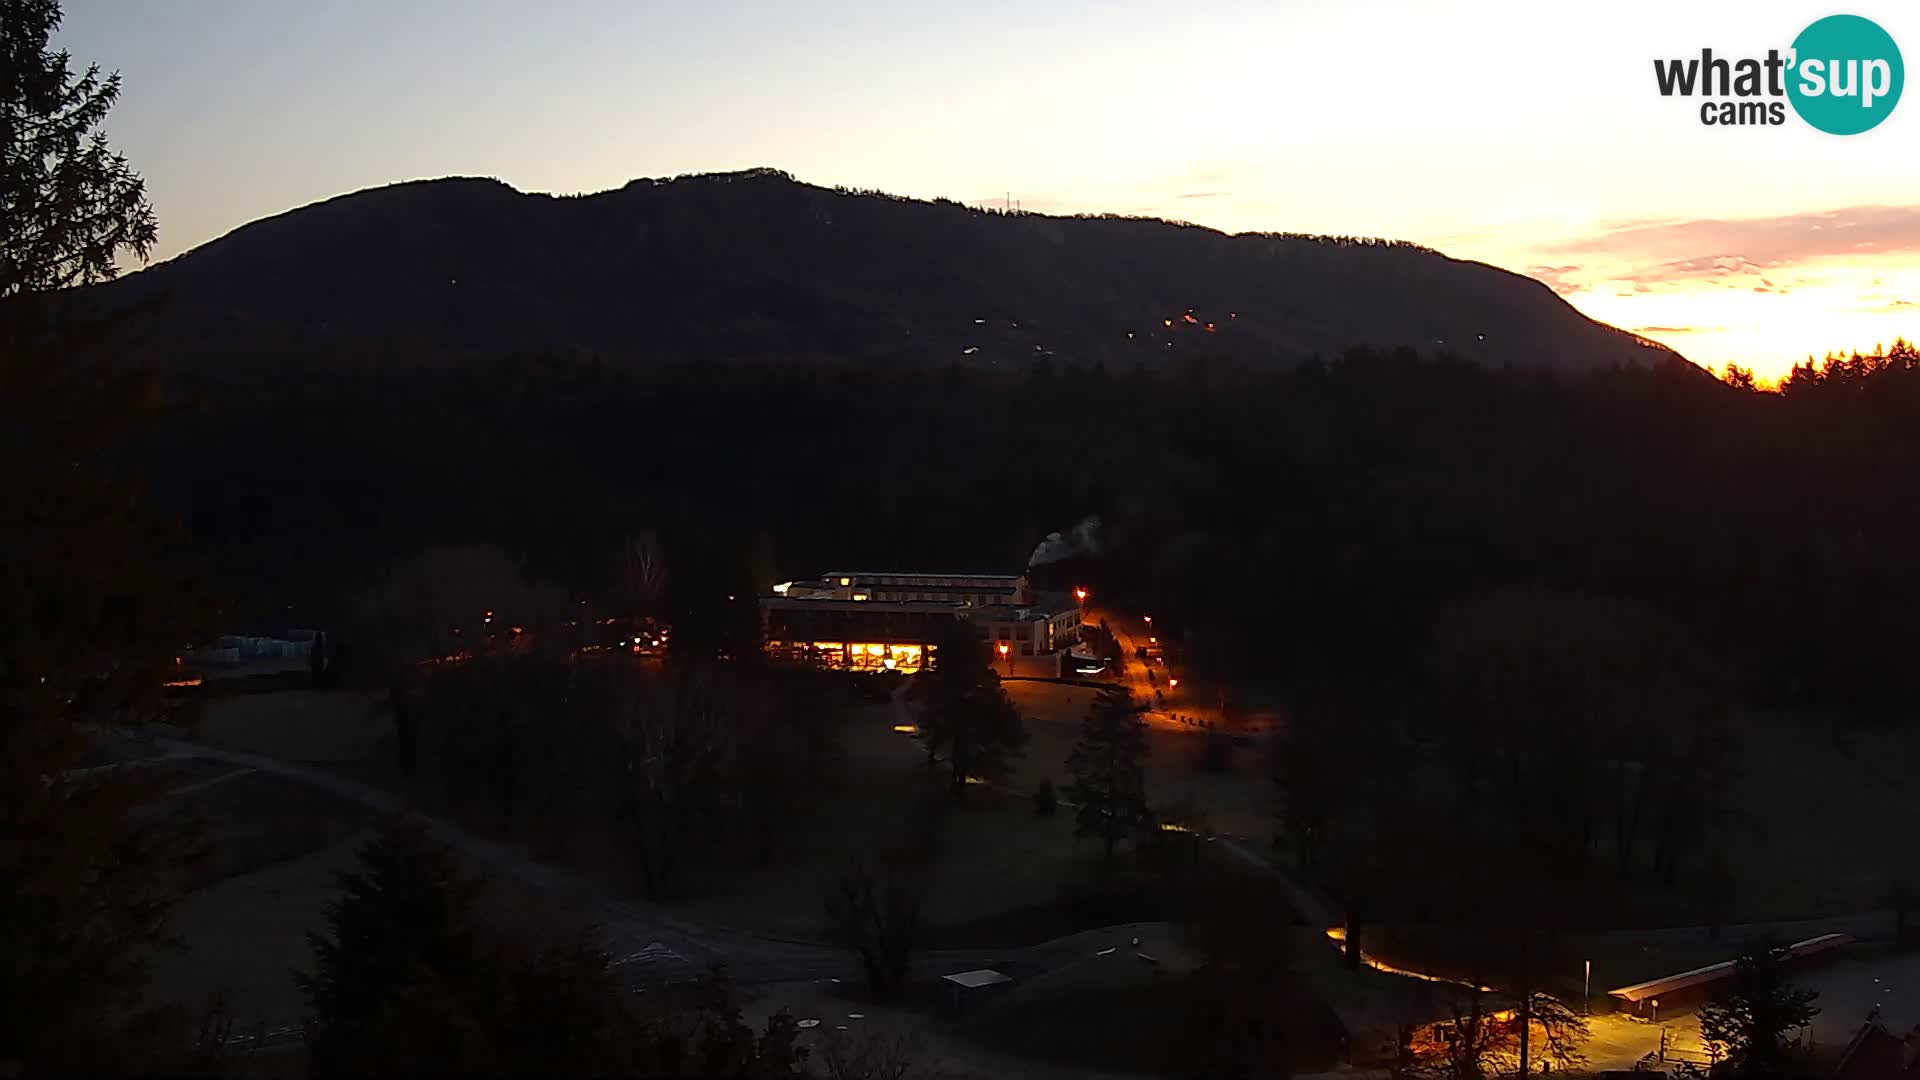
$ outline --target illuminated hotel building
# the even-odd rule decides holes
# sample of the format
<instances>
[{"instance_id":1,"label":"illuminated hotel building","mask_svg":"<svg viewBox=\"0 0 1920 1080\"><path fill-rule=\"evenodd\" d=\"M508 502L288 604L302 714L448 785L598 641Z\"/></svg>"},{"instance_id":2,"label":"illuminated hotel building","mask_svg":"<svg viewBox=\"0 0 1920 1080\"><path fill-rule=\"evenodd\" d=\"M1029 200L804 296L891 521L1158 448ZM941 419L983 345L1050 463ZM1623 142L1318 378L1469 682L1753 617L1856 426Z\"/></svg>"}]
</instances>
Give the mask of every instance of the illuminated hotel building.
<instances>
[{"instance_id":1,"label":"illuminated hotel building","mask_svg":"<svg viewBox=\"0 0 1920 1080\"><path fill-rule=\"evenodd\" d=\"M917 671L930 658L938 641L955 618L971 621L985 643L1006 643L1011 653L1022 656L1045 656L1063 651L1080 639L1079 605L1069 593L1036 593L1022 575L884 573L836 571L812 580L788 582L760 601L763 635L768 651L833 666L864 670Z\"/></svg>"}]
</instances>

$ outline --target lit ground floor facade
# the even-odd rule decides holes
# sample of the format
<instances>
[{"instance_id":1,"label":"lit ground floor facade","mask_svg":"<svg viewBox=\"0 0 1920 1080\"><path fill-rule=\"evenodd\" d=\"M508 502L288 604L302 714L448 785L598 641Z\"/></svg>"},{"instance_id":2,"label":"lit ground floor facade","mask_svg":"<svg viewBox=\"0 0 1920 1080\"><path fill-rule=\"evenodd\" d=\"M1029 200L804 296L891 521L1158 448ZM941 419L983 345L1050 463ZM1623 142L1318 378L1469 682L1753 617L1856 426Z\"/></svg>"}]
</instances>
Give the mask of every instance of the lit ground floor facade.
<instances>
[{"instance_id":1,"label":"lit ground floor facade","mask_svg":"<svg viewBox=\"0 0 1920 1080\"><path fill-rule=\"evenodd\" d=\"M916 672L932 662L938 642L948 638L955 620L965 621L1001 656L1037 657L1062 653L1081 639L1080 608L1071 595L1034 593L1022 577L1007 575L944 575L835 573L811 582L788 582L760 601L763 640L768 651L808 663L860 671Z\"/></svg>"}]
</instances>

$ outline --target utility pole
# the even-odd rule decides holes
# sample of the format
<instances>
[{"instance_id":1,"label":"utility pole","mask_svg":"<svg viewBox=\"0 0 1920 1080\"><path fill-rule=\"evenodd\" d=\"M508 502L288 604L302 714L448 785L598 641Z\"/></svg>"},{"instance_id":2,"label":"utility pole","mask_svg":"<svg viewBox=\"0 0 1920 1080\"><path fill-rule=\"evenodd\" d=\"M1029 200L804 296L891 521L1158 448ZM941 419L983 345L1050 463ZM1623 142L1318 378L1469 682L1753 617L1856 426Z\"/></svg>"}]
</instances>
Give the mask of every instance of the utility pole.
<instances>
[{"instance_id":1,"label":"utility pole","mask_svg":"<svg viewBox=\"0 0 1920 1080\"><path fill-rule=\"evenodd\" d=\"M1528 942L1523 938L1521 949L1521 1005L1518 1018L1519 1026L1519 1064L1518 1075L1524 1078L1530 1076L1530 1040L1533 997L1531 964L1531 955Z\"/></svg>"}]
</instances>

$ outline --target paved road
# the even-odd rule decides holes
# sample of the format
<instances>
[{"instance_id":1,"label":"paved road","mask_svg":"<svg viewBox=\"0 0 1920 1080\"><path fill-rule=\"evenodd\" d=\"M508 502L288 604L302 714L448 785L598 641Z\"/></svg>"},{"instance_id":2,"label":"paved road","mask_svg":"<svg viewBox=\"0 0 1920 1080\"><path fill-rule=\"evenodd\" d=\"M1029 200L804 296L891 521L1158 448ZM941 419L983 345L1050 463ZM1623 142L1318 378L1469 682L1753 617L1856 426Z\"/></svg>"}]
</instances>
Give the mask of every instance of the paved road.
<instances>
[{"instance_id":1,"label":"paved road","mask_svg":"<svg viewBox=\"0 0 1920 1080\"><path fill-rule=\"evenodd\" d=\"M1164 663L1138 660L1137 649L1143 646L1158 646L1151 639L1157 636L1144 616L1129 616L1109 611L1089 609L1086 619L1095 623L1104 618L1122 651L1120 679L1138 700L1150 706L1145 718L1155 726L1184 731L1198 730L1198 722L1219 722L1223 717L1216 703L1196 699L1184 687L1169 687L1169 678L1179 678L1180 672L1169 669ZM1193 724L1182 723L1176 716L1193 720ZM1157 691L1165 704L1155 704Z\"/></svg>"}]
</instances>

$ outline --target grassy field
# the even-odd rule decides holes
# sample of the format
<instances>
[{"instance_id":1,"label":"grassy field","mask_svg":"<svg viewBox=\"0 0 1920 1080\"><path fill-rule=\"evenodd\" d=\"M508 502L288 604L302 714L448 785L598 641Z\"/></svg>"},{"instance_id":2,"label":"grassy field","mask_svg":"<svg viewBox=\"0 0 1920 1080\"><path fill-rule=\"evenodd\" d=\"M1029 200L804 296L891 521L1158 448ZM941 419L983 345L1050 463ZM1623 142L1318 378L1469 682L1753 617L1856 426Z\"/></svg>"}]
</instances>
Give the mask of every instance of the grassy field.
<instances>
[{"instance_id":1,"label":"grassy field","mask_svg":"<svg viewBox=\"0 0 1920 1080\"><path fill-rule=\"evenodd\" d=\"M202 871L202 880L210 883L245 874L339 844L367 825L369 814L328 794L264 773L201 761L195 775L212 774L187 786L178 797L192 802L203 820L209 857Z\"/></svg>"},{"instance_id":2,"label":"grassy field","mask_svg":"<svg viewBox=\"0 0 1920 1080\"><path fill-rule=\"evenodd\" d=\"M1920 760L1920 729L1858 729L1826 716L1736 713L1727 722L1729 739L1720 759L1700 764L1724 775L1702 842L1683 861L1676 887L1666 887L1640 880L1623 884L1617 926L1630 927L1721 925L1793 920L1884 908L1884 889L1920 827L1920 787L1911 783L1911 761ZM1411 821L1453 804L1457 772L1432 752L1403 744L1395 730L1342 732L1351 753L1332 760L1330 785L1336 796L1329 851L1374 851L1377 825ZM1718 896L1706 887L1708 861L1722 861L1729 880ZM1602 845L1610 842L1608 806L1598 814Z\"/></svg>"},{"instance_id":3,"label":"grassy field","mask_svg":"<svg viewBox=\"0 0 1920 1080\"><path fill-rule=\"evenodd\" d=\"M209 701L200 712L199 738L212 746L311 763L338 763L362 761L379 753L391 732L391 723L384 711L384 694L290 690L271 693L238 695Z\"/></svg>"},{"instance_id":4,"label":"grassy field","mask_svg":"<svg viewBox=\"0 0 1920 1080\"><path fill-rule=\"evenodd\" d=\"M687 912L699 919L783 936L812 937L820 934L826 893L853 858L870 856L902 842L913 828L912 808L930 788L920 743L893 730L894 715L889 705L854 709L839 733L840 755L809 805L789 821L774 861L764 866L722 866L694 881ZM1010 912L1054 904L1072 868L1098 858L1091 842L1075 842L1070 816L1037 817L1028 801L984 788L971 790L966 801L951 810L946 840L933 868L934 891L928 914L934 924L953 928Z\"/></svg>"},{"instance_id":5,"label":"grassy field","mask_svg":"<svg viewBox=\"0 0 1920 1080\"><path fill-rule=\"evenodd\" d=\"M271 1029L297 1024L303 1007L291 976L297 970L310 970L312 957L306 933L324 929L323 907L338 894L337 875L356 866L355 852L369 834L358 831L328 845L224 880L189 894L174 915L174 928L183 946L155 957L153 991L156 1000L175 1002L197 1012L219 994L244 1026L237 1034L249 1034L257 1024ZM484 901L490 922L533 942L559 941L583 924L583 917L561 902L501 880L489 880Z\"/></svg>"},{"instance_id":6,"label":"grassy field","mask_svg":"<svg viewBox=\"0 0 1920 1080\"><path fill-rule=\"evenodd\" d=\"M1785 919L1874 908L1903 846L1920 831L1920 793L1903 770L1920 757L1920 732L1860 731L1836 739L1834 725L1816 717L1745 717L1735 725L1730 803L1716 828L1716 844L1731 866L1737 886L1727 922ZM823 762L805 803L788 816L773 864L715 863L693 870L688 916L785 935L812 936L820 929L820 898L851 857L897 841L910 822L909 808L923 785L920 744L892 730L897 718L889 704L850 709L840 731L841 755ZM1085 870L1093 854L1091 842L1074 842L1069 811L1047 820L1035 817L1024 798L1043 776L1065 789L1065 762L1094 689L1022 680L1006 687L1029 720L1030 742L1003 794L980 792L954 815L933 917L945 926L967 925L1053 903L1063 883ZM213 745L332 765L371 782L393 785L387 749L389 723L377 695L296 690L215 700L204 709L201 737ZM1276 829L1277 792L1266 776L1264 743L1238 747L1228 772L1205 772L1196 766L1203 738L1187 729L1150 728L1149 788L1156 805L1192 801L1214 829L1264 847ZM1344 796L1356 807L1402 803L1429 767L1421 760L1374 748L1343 781ZM571 838L577 866L621 889L634 887L603 829L581 827ZM1641 898L1639 918L1654 923L1704 921L1683 896ZM315 833L307 846L339 839L337 834ZM245 778L231 781L236 797L250 790Z\"/></svg>"},{"instance_id":7,"label":"grassy field","mask_svg":"<svg viewBox=\"0 0 1920 1080\"><path fill-rule=\"evenodd\" d=\"M238 1017L276 1027L297 1023L301 1006L292 981L292 972L310 965L311 957L304 934L320 927L323 904L335 893L335 874L353 865L354 842L343 842L221 882L191 894L176 912L175 928L185 947L156 958L154 990L157 997L201 1009L216 994L223 995Z\"/></svg>"},{"instance_id":8,"label":"grassy field","mask_svg":"<svg viewBox=\"0 0 1920 1080\"><path fill-rule=\"evenodd\" d=\"M1228 772L1209 773L1197 768L1203 737L1186 729L1155 726L1148 728L1149 756L1146 767L1150 800L1159 805L1190 800L1217 831L1262 842L1270 839L1275 827L1276 791L1265 773L1265 742L1235 748ZM1030 741L1010 786L1022 792L1030 791L1045 776L1062 789L1069 780L1064 763L1080 735L1081 718L1098 692L1090 688L1054 683L1016 682L1007 684L1008 693L1027 716Z\"/></svg>"},{"instance_id":9,"label":"grassy field","mask_svg":"<svg viewBox=\"0 0 1920 1080\"><path fill-rule=\"evenodd\" d=\"M1880 908L1887 879L1903 862L1910 865L1914 837L1920 836L1920 784L1914 781L1913 763L1920 760L1920 728L1836 732L1835 723L1812 717L1763 717L1739 727L1734 805L1723 834L1739 883L1737 914L1745 920L1783 919Z\"/></svg>"}]
</instances>

